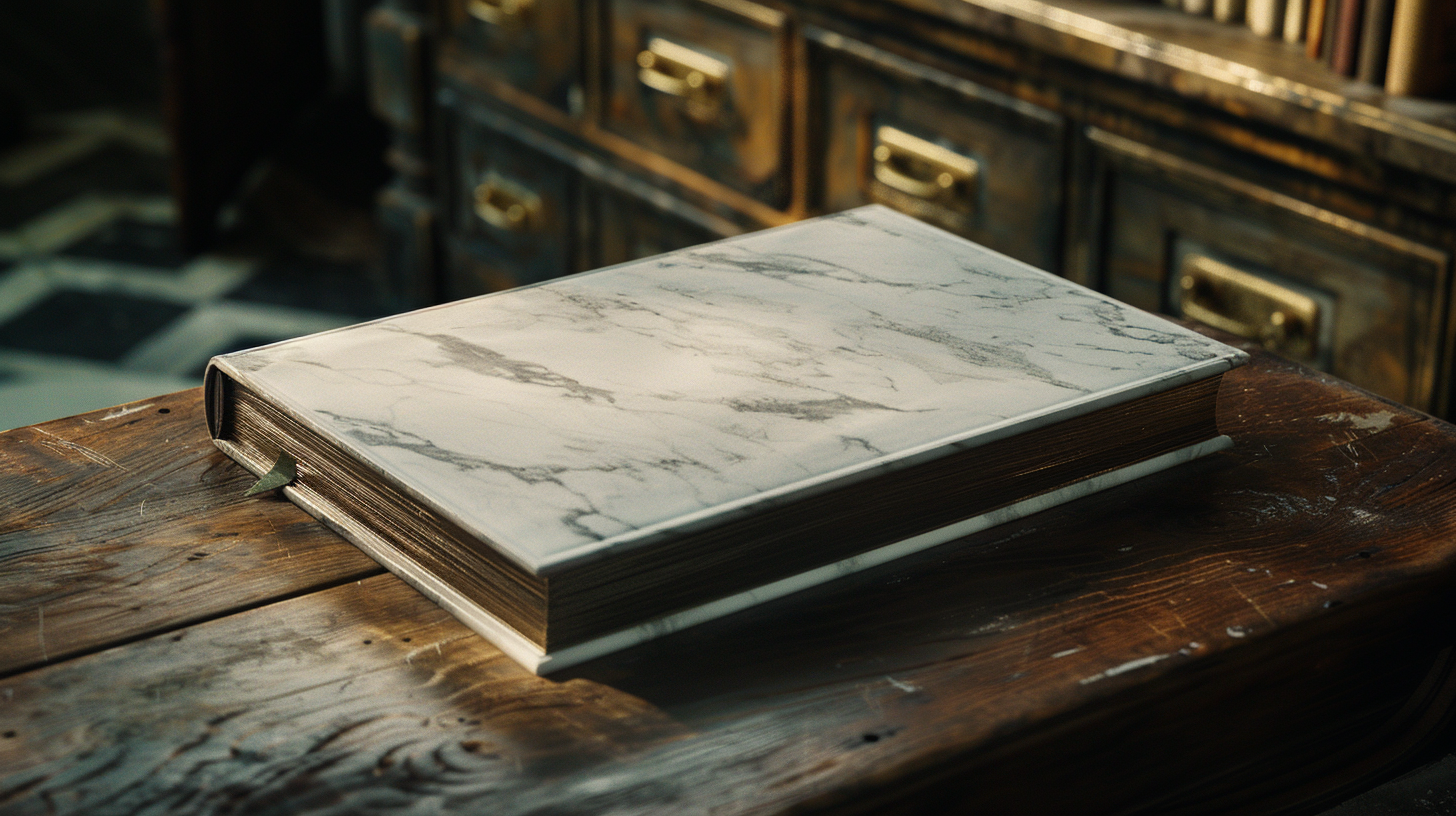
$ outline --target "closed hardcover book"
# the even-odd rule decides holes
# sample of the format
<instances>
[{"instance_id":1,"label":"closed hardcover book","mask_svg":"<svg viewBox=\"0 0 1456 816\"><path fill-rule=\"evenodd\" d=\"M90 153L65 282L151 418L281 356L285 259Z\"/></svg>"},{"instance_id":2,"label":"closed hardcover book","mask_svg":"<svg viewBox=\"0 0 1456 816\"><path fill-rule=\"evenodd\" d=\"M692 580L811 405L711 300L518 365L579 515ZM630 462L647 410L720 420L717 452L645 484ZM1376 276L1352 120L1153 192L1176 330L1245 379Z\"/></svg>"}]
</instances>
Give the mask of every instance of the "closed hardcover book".
<instances>
[{"instance_id":1,"label":"closed hardcover book","mask_svg":"<svg viewBox=\"0 0 1456 816\"><path fill-rule=\"evenodd\" d=\"M1304 40L1306 32L1306 14L1308 7L1307 0L1287 0L1285 7L1283 23L1283 39L1287 42L1296 43Z\"/></svg>"},{"instance_id":2,"label":"closed hardcover book","mask_svg":"<svg viewBox=\"0 0 1456 816\"><path fill-rule=\"evenodd\" d=\"M1221 374L1247 358L1242 352L882 207L868 207L540 284L466 300L215 358L206 377L209 428L219 448L257 475L290 458L297 463L283 494L352 541L534 672L549 672L1215 452L1230 443L1216 428L1215 404Z\"/></svg>"},{"instance_id":3,"label":"closed hardcover book","mask_svg":"<svg viewBox=\"0 0 1456 816\"><path fill-rule=\"evenodd\" d=\"M1306 29L1305 44L1306 56L1311 59L1319 59L1326 33L1324 27L1327 6L1339 0L1308 0L1308 5L1306 11Z\"/></svg>"},{"instance_id":4,"label":"closed hardcover book","mask_svg":"<svg viewBox=\"0 0 1456 816\"><path fill-rule=\"evenodd\" d=\"M1250 29L1260 36L1265 37L1278 37L1282 30L1282 22L1284 11L1284 0L1249 0L1246 18Z\"/></svg>"},{"instance_id":5,"label":"closed hardcover book","mask_svg":"<svg viewBox=\"0 0 1456 816\"><path fill-rule=\"evenodd\" d=\"M1216 21L1226 23L1237 23L1242 21L1244 17L1245 5L1244 0L1214 0L1213 7L1213 16Z\"/></svg>"},{"instance_id":6,"label":"closed hardcover book","mask_svg":"<svg viewBox=\"0 0 1456 816\"><path fill-rule=\"evenodd\" d=\"M1335 24L1335 34L1331 58L1331 66L1334 71L1346 76L1355 77L1365 0L1339 0Z\"/></svg>"},{"instance_id":7,"label":"closed hardcover book","mask_svg":"<svg viewBox=\"0 0 1456 816\"><path fill-rule=\"evenodd\" d=\"M1396 0L1367 0L1360 38L1360 44L1356 75L1361 81L1379 85L1384 83L1387 65L1394 10Z\"/></svg>"},{"instance_id":8,"label":"closed hardcover book","mask_svg":"<svg viewBox=\"0 0 1456 816\"><path fill-rule=\"evenodd\" d=\"M1456 3L1451 0L1396 0L1387 66L1386 91L1392 95L1446 98L1456 96Z\"/></svg>"}]
</instances>

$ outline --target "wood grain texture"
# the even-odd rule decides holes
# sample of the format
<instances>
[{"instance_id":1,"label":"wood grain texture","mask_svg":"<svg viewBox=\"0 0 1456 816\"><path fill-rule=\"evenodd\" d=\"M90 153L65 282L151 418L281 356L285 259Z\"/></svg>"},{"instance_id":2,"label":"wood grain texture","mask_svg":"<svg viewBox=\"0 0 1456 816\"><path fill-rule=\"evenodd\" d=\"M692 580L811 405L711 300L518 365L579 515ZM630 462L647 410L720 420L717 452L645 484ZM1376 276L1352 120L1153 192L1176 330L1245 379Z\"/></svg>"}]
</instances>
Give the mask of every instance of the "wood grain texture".
<instances>
[{"instance_id":1,"label":"wood grain texture","mask_svg":"<svg viewBox=\"0 0 1456 816\"><path fill-rule=\"evenodd\" d=\"M253 479L215 449L206 433L199 388L0 434L0 639L0 676L268 601L381 572L375 563L281 498L243 499L242 494Z\"/></svg>"},{"instance_id":2,"label":"wood grain texture","mask_svg":"<svg viewBox=\"0 0 1456 816\"><path fill-rule=\"evenodd\" d=\"M1224 812L1270 790L1295 790L1307 762L1325 790L1353 776L1337 746L1365 751L1418 728L1421 710L1441 711L1442 663L1433 655L1450 642L1448 594L1456 568L1456 428L1258 353L1253 364L1226 376L1220 423L1237 441L1232 451L926 553L619 653L550 680L530 676L390 575L352 582L13 676L0 686L0 809L16 813L166 810L180 812L734 812L789 809L1050 810L1074 801L1080 810L1177 809ZM85 594L101 602L116 586L103 584Z\"/></svg>"}]
</instances>

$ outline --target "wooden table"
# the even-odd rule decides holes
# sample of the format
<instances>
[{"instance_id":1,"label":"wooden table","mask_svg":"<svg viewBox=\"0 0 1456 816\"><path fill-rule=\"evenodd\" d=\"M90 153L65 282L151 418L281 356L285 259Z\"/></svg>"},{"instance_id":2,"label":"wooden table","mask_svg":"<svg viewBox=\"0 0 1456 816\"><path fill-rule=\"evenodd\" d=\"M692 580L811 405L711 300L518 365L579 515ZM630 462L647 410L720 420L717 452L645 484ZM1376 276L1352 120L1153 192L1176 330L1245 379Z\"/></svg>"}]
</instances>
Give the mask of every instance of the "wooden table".
<instances>
[{"instance_id":1,"label":"wooden table","mask_svg":"<svg viewBox=\"0 0 1456 816\"><path fill-rule=\"evenodd\" d=\"M1220 424L1237 441L1232 451L598 661L560 677L535 678L283 499L241 497L251 479L209 444L196 390L0 434L0 810L7 813L460 811L473 813L730 812L785 809L1054 811L1266 809L1327 803L1416 748L1449 708L1456 520L1456 428L1263 354L1225 381Z\"/></svg>"}]
</instances>

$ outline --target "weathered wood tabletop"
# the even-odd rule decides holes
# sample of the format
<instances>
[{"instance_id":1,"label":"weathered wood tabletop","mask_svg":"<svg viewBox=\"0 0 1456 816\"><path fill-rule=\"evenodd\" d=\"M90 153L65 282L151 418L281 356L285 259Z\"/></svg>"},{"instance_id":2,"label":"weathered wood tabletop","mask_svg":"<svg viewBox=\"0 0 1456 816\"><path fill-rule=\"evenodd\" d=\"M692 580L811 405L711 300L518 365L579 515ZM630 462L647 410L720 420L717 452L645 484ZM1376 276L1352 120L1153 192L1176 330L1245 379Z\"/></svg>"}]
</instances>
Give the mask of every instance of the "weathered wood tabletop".
<instances>
[{"instance_id":1,"label":"weathered wood tabletop","mask_svg":"<svg viewBox=\"0 0 1456 816\"><path fill-rule=\"evenodd\" d=\"M282 498L241 496L251 478L209 444L196 390L0 434L0 810L7 813L718 812L831 809L870 811L1267 810L1327 801L1414 749L1449 706L1450 602L1456 571L1456 428L1259 353L1224 382L1220 417L1236 446L1224 454L585 665L565 677L535 678Z\"/></svg>"}]
</instances>

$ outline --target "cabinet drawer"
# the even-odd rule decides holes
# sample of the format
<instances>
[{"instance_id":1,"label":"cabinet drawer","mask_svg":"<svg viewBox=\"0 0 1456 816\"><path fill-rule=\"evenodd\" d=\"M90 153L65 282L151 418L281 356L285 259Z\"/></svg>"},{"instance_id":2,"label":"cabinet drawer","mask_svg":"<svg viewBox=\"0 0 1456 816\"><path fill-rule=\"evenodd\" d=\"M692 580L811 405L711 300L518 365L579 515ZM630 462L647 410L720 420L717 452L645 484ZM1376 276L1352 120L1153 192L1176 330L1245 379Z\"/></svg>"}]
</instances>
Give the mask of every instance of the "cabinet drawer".
<instances>
[{"instance_id":1,"label":"cabinet drawer","mask_svg":"<svg viewBox=\"0 0 1456 816\"><path fill-rule=\"evenodd\" d=\"M455 170L451 186L453 235L444 293L448 300L539 281L576 271L575 213L579 185L574 170L516 139L513 135L473 117L456 121L453 163Z\"/></svg>"},{"instance_id":2,"label":"cabinet drawer","mask_svg":"<svg viewBox=\"0 0 1456 816\"><path fill-rule=\"evenodd\" d=\"M1105 290L1116 298L1143 308L1191 317L1256 340L1275 351L1327 371L1385 396L1431 412L1445 411L1444 386L1437 374L1448 345L1442 318L1449 291L1449 257L1444 251L1423 245L1117 135L1089 129L1094 177L1088 193L1097 211L1091 233L1103 236L1093 252Z\"/></svg>"},{"instance_id":3,"label":"cabinet drawer","mask_svg":"<svg viewBox=\"0 0 1456 816\"><path fill-rule=\"evenodd\" d=\"M739 234L741 230L731 223L660 195L642 195L589 181L586 190L586 212L594 225L593 266L603 266L635 260Z\"/></svg>"},{"instance_id":4,"label":"cabinet drawer","mask_svg":"<svg viewBox=\"0 0 1456 816\"><path fill-rule=\"evenodd\" d=\"M603 127L659 154L770 205L782 208L788 200L786 145L788 115L787 40L782 13L740 0L605 0L606 26L603 53Z\"/></svg>"},{"instance_id":5,"label":"cabinet drawer","mask_svg":"<svg viewBox=\"0 0 1456 816\"><path fill-rule=\"evenodd\" d=\"M1065 126L1062 116L980 85L919 64L831 32L809 28L813 72L819 90L811 119L820 123L822 149L810 152L821 157L821 206L831 212L878 201L1044 269L1056 270L1060 253Z\"/></svg>"},{"instance_id":6,"label":"cabinet drawer","mask_svg":"<svg viewBox=\"0 0 1456 816\"><path fill-rule=\"evenodd\" d=\"M582 50L580 16L577 0L447 0L442 14L447 37L457 43L468 58L479 63L494 76L575 115L582 110L584 99L581 80Z\"/></svg>"}]
</instances>

